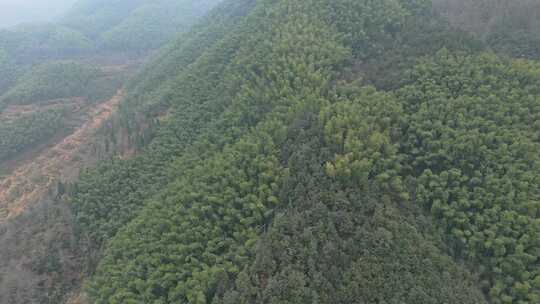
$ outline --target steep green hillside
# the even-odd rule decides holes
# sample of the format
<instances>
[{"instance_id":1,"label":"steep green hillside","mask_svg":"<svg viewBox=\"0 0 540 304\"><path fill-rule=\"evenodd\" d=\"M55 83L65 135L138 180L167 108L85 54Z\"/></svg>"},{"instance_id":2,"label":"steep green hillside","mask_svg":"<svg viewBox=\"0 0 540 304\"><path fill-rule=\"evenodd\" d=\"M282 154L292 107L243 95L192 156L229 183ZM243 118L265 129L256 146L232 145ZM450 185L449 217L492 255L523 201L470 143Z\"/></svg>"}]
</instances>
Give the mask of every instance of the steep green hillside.
<instances>
[{"instance_id":1,"label":"steep green hillside","mask_svg":"<svg viewBox=\"0 0 540 304\"><path fill-rule=\"evenodd\" d=\"M112 160L82 174L72 201L82 238L91 239L90 250L102 253L95 272L86 285L92 303L537 303L540 299L538 194L540 178L537 153L540 100L537 62L501 60L496 55L480 53L483 45L466 34L455 31L431 13L430 1L287 0L273 1L225 1L202 24L167 48L134 79L124 109L125 126L140 146L152 140L140 155L129 161ZM398 90L387 92L378 91L365 83ZM393 72L388 80L383 73L369 73L376 70ZM385 56L389 56L400 65L389 66ZM150 133L139 127L143 122L152 126Z\"/></svg>"},{"instance_id":2,"label":"steep green hillside","mask_svg":"<svg viewBox=\"0 0 540 304\"><path fill-rule=\"evenodd\" d=\"M456 56L443 50L434 57L419 64L412 75L415 84L404 88L397 94L404 99L407 123L403 130L401 148L406 158L405 163L415 179L415 202L425 207L443 228L455 255L472 262L482 275L482 287L488 290L493 303L537 303L540 299L540 269L539 265L540 235L540 160L539 156L540 98L540 65L536 62L503 60L492 54L483 54L476 56Z\"/></svg>"},{"instance_id":3,"label":"steep green hillside","mask_svg":"<svg viewBox=\"0 0 540 304\"><path fill-rule=\"evenodd\" d=\"M178 32L184 32L218 1L126 1L135 5L133 10L117 7L120 16L115 16L111 19L103 18L108 8L114 8L117 1L84 1L92 5L83 14L96 15L97 25L104 25L103 31L96 36L85 31L96 25L85 21L81 28L62 22L58 24L33 24L0 30L0 304L36 304L65 303L80 287L84 271L95 269L86 263L92 253L74 241L74 227L69 207L63 196L72 188L70 184L82 166L91 166L97 159L105 157L120 146L127 150L134 146L147 144L150 135L136 133L145 126L140 124L132 135L133 142L127 143L122 138L123 130L112 130L112 136L102 143L97 141L95 132L103 125L114 125L116 107L123 95L117 88L124 85L124 76L130 74L151 51L167 41ZM118 174L141 175L147 170L151 172L174 153L173 149L156 148L165 157L153 159L153 154L141 162L133 161L134 167L132 171L119 171ZM235 22L233 15L213 24L215 37L192 35L190 41L199 40L201 50L229 30L227 25ZM198 50L194 43L186 42L186 49L190 47L195 57ZM127 105L125 109L140 111L140 107ZM146 186L140 193L152 192ZM127 186L123 193L128 193L123 199L130 197ZM199 28L200 33L207 30L205 25ZM104 173L100 182L109 180ZM143 77L154 77L158 74L147 74ZM108 98L118 92L112 100Z\"/></svg>"}]
</instances>

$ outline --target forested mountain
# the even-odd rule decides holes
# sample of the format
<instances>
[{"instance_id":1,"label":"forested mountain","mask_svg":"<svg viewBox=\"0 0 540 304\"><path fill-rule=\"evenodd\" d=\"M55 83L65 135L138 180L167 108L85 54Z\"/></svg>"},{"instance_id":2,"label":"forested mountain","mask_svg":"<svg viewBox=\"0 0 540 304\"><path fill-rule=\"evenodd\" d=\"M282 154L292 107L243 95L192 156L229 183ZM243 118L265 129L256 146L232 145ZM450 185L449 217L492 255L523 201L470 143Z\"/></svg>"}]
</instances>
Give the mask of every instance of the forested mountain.
<instances>
[{"instance_id":1,"label":"forested mountain","mask_svg":"<svg viewBox=\"0 0 540 304\"><path fill-rule=\"evenodd\" d=\"M61 247L52 242L32 267L70 281L54 289L54 296L31 300L35 304L59 299L82 284L79 303L191 303L195 304L280 303L457 303L540 304L540 64L536 45L539 8L533 0L518 4L495 0L472 1L414 0L224 0L188 31L182 31L164 46L129 80L117 118L101 130L101 138L108 151L121 151L126 138L135 155L108 158L82 171L78 180L51 189L52 211L33 210L47 231L56 231L55 220L65 225L61 234L68 240ZM184 24L161 17L167 7L189 7L194 1L82 1L63 24L111 48L134 50L157 47ZM53 91L67 97L81 94L71 92L94 76L92 69L63 62L40 67L20 78L3 100L33 100L31 96L50 96L46 89L26 90L27 83L45 83L38 80L57 68L80 75ZM0 294L0 303L23 303L21 295ZM483 16L478 24L466 23L465 12ZM26 230L13 223L6 238ZM171 29L146 42L156 28ZM203 13L194 9L193 17Z\"/></svg>"},{"instance_id":2,"label":"forested mountain","mask_svg":"<svg viewBox=\"0 0 540 304\"><path fill-rule=\"evenodd\" d=\"M99 159L106 159L117 152L129 154L134 145L123 139L114 142L114 151L111 143L101 138L109 136L107 127L117 120L116 112L123 95L125 82L147 56L177 33L184 32L218 1L139 1L107 1L82 1L57 22L23 24L0 30L0 303L14 304L45 303L66 303L80 287L87 257L79 243L75 241L75 229L70 206L63 197L79 174L81 168L94 165ZM87 32L92 28L103 24L103 32L96 35ZM10 4L0 1L0 15L4 14ZM84 22L80 24L70 22L78 18ZM131 10L124 7L125 3L134 5ZM119 131L114 138L121 137L124 131ZM51 1L49 9L54 9ZM95 23L89 22L95 17Z\"/></svg>"},{"instance_id":3,"label":"forested mountain","mask_svg":"<svg viewBox=\"0 0 540 304\"><path fill-rule=\"evenodd\" d=\"M0 94L31 66L47 61L67 59L78 60L82 57L86 57L98 54L109 56L114 53L135 54L137 58L150 51L158 48L179 32L185 31L220 0L207 0L194 2L190 0L171 0L149 1L125 0L106 1L94 0L80 0L75 3L72 9L65 13L58 23L34 23L24 24L0 30Z\"/></svg>"},{"instance_id":4,"label":"forested mountain","mask_svg":"<svg viewBox=\"0 0 540 304\"><path fill-rule=\"evenodd\" d=\"M205 22L168 48L137 77L125 105L128 122L138 113L163 113L163 108L170 108L148 147L135 159L105 163L83 174L72 198L77 221L91 241L90 250L103 251L95 274L87 281L87 292L92 303L535 303L539 300L538 233L538 133L539 95L538 63L505 59L483 52L485 42L451 27L432 10L429 1L227 1ZM386 66L387 55L397 59L398 65ZM396 89L386 92L365 85L369 84ZM380 69L391 74L390 82L381 73L369 73Z\"/></svg>"},{"instance_id":5,"label":"forested mountain","mask_svg":"<svg viewBox=\"0 0 540 304\"><path fill-rule=\"evenodd\" d=\"M55 101L70 103L73 98L81 98L88 102L102 101L115 94L121 83L121 77L109 77L98 67L104 62L113 62L113 68L125 69L129 62L143 57L149 51L156 49L177 33L186 31L193 23L219 1L211 0L194 3L193 1L112 1L82 0L76 2L73 8L67 12L61 23L28 23L0 30L0 118L4 119L3 110L10 105L35 105L39 107ZM44 111L39 110L31 115L19 120L10 120L1 125L2 133L0 140L3 144L0 159L32 146L41 138L49 138L65 125L58 114L66 111L59 112L48 109Z\"/></svg>"},{"instance_id":6,"label":"forested mountain","mask_svg":"<svg viewBox=\"0 0 540 304\"><path fill-rule=\"evenodd\" d=\"M115 0L111 1L95 0L81 0L74 4L74 8L65 15L63 23L69 27L75 29L97 41L101 47L108 49L120 49L126 51L148 50L158 47L179 32L186 30L187 26L191 25L220 0L203 0L199 1L181 0Z\"/></svg>"}]
</instances>

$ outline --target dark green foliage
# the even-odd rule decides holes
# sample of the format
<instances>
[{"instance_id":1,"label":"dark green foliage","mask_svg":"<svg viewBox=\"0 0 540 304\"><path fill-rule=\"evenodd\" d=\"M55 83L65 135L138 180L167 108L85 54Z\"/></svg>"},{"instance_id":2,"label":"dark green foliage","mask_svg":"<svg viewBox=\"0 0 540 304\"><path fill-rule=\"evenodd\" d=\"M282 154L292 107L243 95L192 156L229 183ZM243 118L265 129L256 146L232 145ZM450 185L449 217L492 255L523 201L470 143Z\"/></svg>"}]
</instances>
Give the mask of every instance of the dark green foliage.
<instances>
[{"instance_id":1,"label":"dark green foliage","mask_svg":"<svg viewBox=\"0 0 540 304\"><path fill-rule=\"evenodd\" d=\"M308 0L227 1L219 6L204 22L163 49L130 84L128 96L121 112L131 140L141 147L151 141L135 159L109 161L83 174L72 198L80 239L91 239L91 251L102 260L92 260L86 290L93 303L482 303L538 303L538 256L539 146L539 65L528 61L505 61L492 54L466 55L482 49L482 44L432 15L428 1ZM394 92L378 92L375 88L361 86L366 80L384 88L402 88ZM377 69L396 72L386 80L384 74L369 75ZM413 71L405 72L427 55ZM367 72L353 68L367 64Z\"/></svg>"},{"instance_id":2,"label":"dark green foliage","mask_svg":"<svg viewBox=\"0 0 540 304\"><path fill-rule=\"evenodd\" d=\"M0 124L0 161L25 150L25 149L45 140L55 134L58 130L64 126L64 118L68 111L69 107L57 107L57 108L41 111L21 117L17 119Z\"/></svg>"},{"instance_id":3,"label":"dark green foliage","mask_svg":"<svg viewBox=\"0 0 540 304\"><path fill-rule=\"evenodd\" d=\"M349 187L372 180L390 184L383 189L397 199L408 199L408 194L398 176L400 167L397 151L386 137L392 132L391 124L399 118L389 96L380 96L390 109L381 113L391 115L387 124L371 134L369 122L351 117L343 121L340 117L354 107L344 100L335 108L326 108L335 93L332 80L338 75L337 71L352 57L338 32L333 32L318 15L318 6L339 9L329 2L319 1L299 3L285 1L278 4L260 2L241 25L212 47L187 68L181 68L174 84L175 91L164 95L175 110L146 154L165 149L162 135L177 136L182 140L170 148L183 144L169 169L170 174L160 173L170 184L146 202L137 198L130 202L120 198L122 193L100 199L100 192L94 194L91 184L98 185L97 178L110 174L105 171L94 171L82 179L90 184L79 188L74 203L84 229L93 230L94 223L103 229L96 238L101 239L117 234L110 240L104 257L88 290L96 303L173 303L177 302L208 303L219 294L220 278L229 277L233 280L250 259L252 251L264 226L270 223L275 207L287 208L295 201L286 196L279 198L280 190L287 181L289 159L298 156L285 154L279 149L287 139L286 125L311 112L317 115L323 106L320 118L328 122L325 132L329 148L339 154L327 164L319 162L317 170L345 183ZM131 170L110 166L112 179L103 180L104 195L113 193L106 188L123 173ZM209 122L196 138L184 136L200 120ZM358 154L353 152L367 137L374 146ZM441 275L441 269L452 261L436 263L430 273ZM435 258L439 251L426 245L426 257ZM348 127L356 127L343 142L341 129ZM377 100L368 89L365 93L368 105ZM461 270L455 266L448 266L457 278ZM423 287L436 294L437 286L427 285ZM361 111L363 99L358 99L356 111ZM389 256L379 264L389 263L393 256ZM371 113L376 114L378 109L373 104ZM125 226L111 222L122 223L133 217ZM365 159L372 151L382 151ZM347 170L349 165L353 165L354 173ZM444 298L443 292L432 297ZM373 173L362 173L372 167ZM116 205L119 200L129 205ZM471 294L478 295L472 287ZM214 73L207 72L211 66Z\"/></svg>"},{"instance_id":4,"label":"dark green foliage","mask_svg":"<svg viewBox=\"0 0 540 304\"><path fill-rule=\"evenodd\" d=\"M540 291L535 282L539 276L540 230L538 219L540 212L540 160L539 156L540 112L540 68L537 64L525 61L504 61L491 54L475 56L455 56L444 50L436 55L434 59L427 60L418 66L413 74L415 84L400 90L408 117L402 148L412 174L417 177L418 186L415 192L415 202L427 208L446 230L455 248L456 254L477 264L483 275L485 287L494 303L509 303L512 299L518 303L537 303L540 299Z\"/></svg>"},{"instance_id":5,"label":"dark green foliage","mask_svg":"<svg viewBox=\"0 0 540 304\"><path fill-rule=\"evenodd\" d=\"M400 124L402 113L398 103L391 96L375 92L372 88L360 89L350 86L339 90L337 103L322 109L319 119L308 114L294 122L288 131L288 141L283 145L282 155L288 158L289 175L284 181L279 195L287 208L277 214L268 232L264 233L254 251L253 263L239 274L231 291L217 293L213 303L475 303L484 303L483 297L469 275L441 252L442 241L428 238L431 225L414 207L406 209L408 199L398 176L399 163L398 150L391 140ZM225 288L230 287L230 282L221 281Z\"/></svg>"},{"instance_id":6,"label":"dark green foliage","mask_svg":"<svg viewBox=\"0 0 540 304\"><path fill-rule=\"evenodd\" d=\"M27 104L55 99L78 97L83 97L91 93L94 87L90 84L102 74L99 69L86 65L73 62L52 62L36 67L20 78L12 88L0 97L0 102L8 104Z\"/></svg>"},{"instance_id":7,"label":"dark green foliage","mask_svg":"<svg viewBox=\"0 0 540 304\"><path fill-rule=\"evenodd\" d=\"M80 123L90 106L88 102L105 100L115 93L124 80L115 72L124 68L124 57L137 59L128 63L126 74L142 59L142 54L160 46L178 32L184 32L218 1L178 1L174 0L152 1L93 1L92 6L72 20L83 22L24 26L0 32L0 112L8 105L10 111L0 123L0 162L6 161L8 172L12 165L28 158L68 132L74 124ZM75 189L58 182L57 196L68 195L75 191L82 206L76 210L76 219L64 213L66 205L56 196L54 210L26 211L4 227L0 225L0 303L65 303L66 298L79 288L83 275L93 273L101 255L102 244L107 244L117 231L136 216L148 198L168 185L171 175L178 176L171 165L173 157L182 153L182 149L205 130L205 119L220 111L220 107L206 106L197 100L188 100L195 91L200 90L202 99L209 88L213 89L208 98L212 103L219 92L214 86L221 80L216 76L213 82L193 80L195 87L181 96L169 83L178 83L175 72L166 75L167 81L163 87L157 88L152 96L170 106L170 95L189 101L179 113L175 113L175 124L154 133L143 128L147 121L150 128L161 124L159 119L145 121L129 132L130 143L140 149L155 135L154 144L146 149L147 153L128 162L117 160L102 163L100 168L82 173L82 181ZM211 26L213 32L201 23L196 33L186 34L181 56L185 56L185 66L195 61L227 33L238 17L247 12L252 6L234 3L235 9L219 16ZM224 48L216 46L211 60L199 60L196 76L203 77L236 51L236 41L230 40L227 53L222 53ZM153 113L165 114L150 106L155 100L147 100L145 96L130 97L122 111L140 114L151 107ZM28 109L37 111L33 114L14 120L3 120ZM115 130L106 130L113 134L107 143L107 147L126 144L115 142ZM121 5L108 17L109 9L121 2L133 6L133 10ZM63 179L72 174L69 163L62 173ZM67 103L81 105L80 110L62 106ZM104 67L103 72L92 66L113 65ZM146 106L141 110L137 105L139 101ZM71 225L74 221L78 224L73 231ZM40 110L54 108L59 112ZM94 137L82 139L91 142ZM26 188L21 186L21 196ZM83 145L83 149L95 147ZM186 79L193 75L185 73ZM143 77L154 77L152 73ZM209 35L197 35L203 32Z\"/></svg>"},{"instance_id":8,"label":"dark green foliage","mask_svg":"<svg viewBox=\"0 0 540 304\"><path fill-rule=\"evenodd\" d=\"M241 17L246 14L256 1L250 0L226 2L206 17L206 21L197 26L189 33L180 35L177 39L163 48L155 58L140 71L128 85L128 96L126 105L121 108L121 112L128 129L135 134L141 126L140 120L161 115L172 105L176 105L182 109L173 113L179 118L173 120L172 125L176 132L185 132L186 126L182 122L197 123L198 128L188 127L190 137L207 123L201 117L209 120L216 117L207 115L207 111L219 112L222 108L205 105L203 101L207 101L213 104L221 102L226 92L225 86L230 84L219 81L220 74L227 65L238 48L238 34L233 38L223 40L224 36L231 33L239 22ZM171 142L170 132L160 137ZM174 140L178 139L181 146L184 138L175 135ZM219 97L217 102L211 96ZM193 97L198 96L200 101Z\"/></svg>"},{"instance_id":9,"label":"dark green foliage","mask_svg":"<svg viewBox=\"0 0 540 304\"><path fill-rule=\"evenodd\" d=\"M492 3L490 24L494 24L492 29L486 37L488 44L496 51L518 58L527 58L540 59L540 23L539 18L540 2L533 0L524 0L520 1L511 1L504 3Z\"/></svg>"}]
</instances>

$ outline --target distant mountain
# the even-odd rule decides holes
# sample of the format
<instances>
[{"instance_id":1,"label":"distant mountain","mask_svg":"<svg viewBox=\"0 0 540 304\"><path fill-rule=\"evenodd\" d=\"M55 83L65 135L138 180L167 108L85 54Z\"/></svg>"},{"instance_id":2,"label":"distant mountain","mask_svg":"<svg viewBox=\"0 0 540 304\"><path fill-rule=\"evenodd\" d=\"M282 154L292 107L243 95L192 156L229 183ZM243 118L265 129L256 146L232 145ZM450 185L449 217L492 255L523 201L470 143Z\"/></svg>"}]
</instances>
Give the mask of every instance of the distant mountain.
<instances>
[{"instance_id":1,"label":"distant mountain","mask_svg":"<svg viewBox=\"0 0 540 304\"><path fill-rule=\"evenodd\" d=\"M202 0L198 1L186 0L114 0L110 1L98 0L79 0L64 17L62 23L67 26L74 29L95 40L105 48L120 50L146 50L158 47L180 31L185 29L221 0Z\"/></svg>"},{"instance_id":2,"label":"distant mountain","mask_svg":"<svg viewBox=\"0 0 540 304\"><path fill-rule=\"evenodd\" d=\"M24 23L30 23L52 21L65 13L73 4L76 0L18 0L14 1L12 0L0 0L0 28L9 27Z\"/></svg>"}]
</instances>

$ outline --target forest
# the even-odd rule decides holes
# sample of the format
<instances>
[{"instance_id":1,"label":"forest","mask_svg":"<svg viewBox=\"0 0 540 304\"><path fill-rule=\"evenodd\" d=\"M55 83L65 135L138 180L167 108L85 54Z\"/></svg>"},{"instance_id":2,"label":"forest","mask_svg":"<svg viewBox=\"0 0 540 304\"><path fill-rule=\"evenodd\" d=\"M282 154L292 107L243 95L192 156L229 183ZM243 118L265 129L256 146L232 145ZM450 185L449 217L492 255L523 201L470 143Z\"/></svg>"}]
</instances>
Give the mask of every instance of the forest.
<instances>
[{"instance_id":1,"label":"forest","mask_svg":"<svg viewBox=\"0 0 540 304\"><path fill-rule=\"evenodd\" d=\"M83 170L76 181L51 190L53 216L40 209L32 211L45 227L56 219L66 225L67 244L62 248L52 245L34 267L62 278L75 267L81 276L64 282L55 291L55 301L70 290L79 290L82 303L108 304L153 303L229 304L278 303L411 303L540 304L540 60L540 7L536 1L460 0L223 0L207 13L195 9L192 17L205 15L188 30L183 21L160 17L174 7L188 7L193 1L136 1L118 0L106 5L96 0L79 1L61 26L67 26L107 49L154 49L161 46L125 85L126 94L120 105L118 119L101 130L101 138L114 152L126 134L136 153L131 157L111 156ZM9 104L83 95L98 70L69 62L54 62L20 75L1 100ZM0 155L15 152L24 143L1 140L17 124L17 132L41 135L22 120L0 126ZM11 67L10 50L0 53L0 67ZM17 295L0 297L0 303L23 303ZM9 238L24 228L13 223ZM77 75L47 82L51 75ZM77 259L64 259L64 252L73 252ZM34 303L52 303L45 296ZM130 30L153 39L130 35ZM151 34L162 27L163 36Z\"/></svg>"},{"instance_id":2,"label":"forest","mask_svg":"<svg viewBox=\"0 0 540 304\"><path fill-rule=\"evenodd\" d=\"M28 147L33 145L40 141L53 135L64 126L64 119L68 112L66 107L58 107L52 109L41 111L24 116L11 121L3 122L0 125L0 160L12 156Z\"/></svg>"},{"instance_id":3,"label":"forest","mask_svg":"<svg viewBox=\"0 0 540 304\"><path fill-rule=\"evenodd\" d=\"M114 95L124 80L122 75L108 75L99 67L103 58L118 61L115 57L124 57L143 58L145 53L157 49L178 32L184 31L218 1L210 0L195 4L191 1L107 1L103 2L80 0L57 22L41 23L28 23L0 29L0 117L5 121L0 125L1 143L0 159L27 150L65 128L68 114L73 110L73 103L83 99L85 104L106 100ZM27 116L16 120L6 120L1 112L10 106L33 106L41 108ZM58 104L62 111L47 109L51 103Z\"/></svg>"},{"instance_id":4,"label":"forest","mask_svg":"<svg viewBox=\"0 0 540 304\"><path fill-rule=\"evenodd\" d=\"M7 104L29 104L38 102L64 98L69 98L88 95L91 89L90 83L99 77L100 73L99 69L73 62L52 62L39 66L35 67L19 78L13 87L0 97L0 102Z\"/></svg>"}]
</instances>

